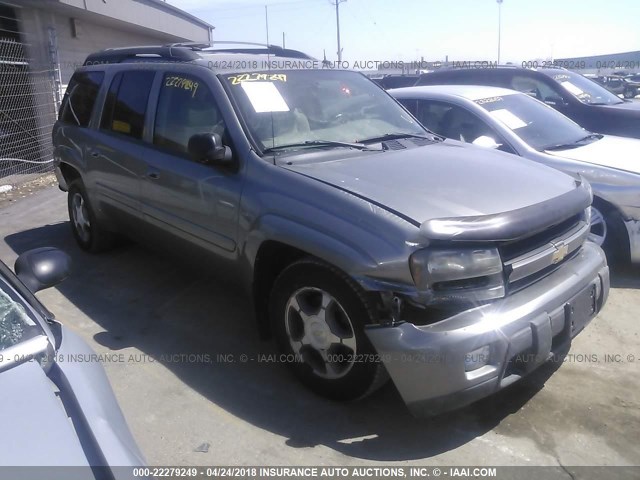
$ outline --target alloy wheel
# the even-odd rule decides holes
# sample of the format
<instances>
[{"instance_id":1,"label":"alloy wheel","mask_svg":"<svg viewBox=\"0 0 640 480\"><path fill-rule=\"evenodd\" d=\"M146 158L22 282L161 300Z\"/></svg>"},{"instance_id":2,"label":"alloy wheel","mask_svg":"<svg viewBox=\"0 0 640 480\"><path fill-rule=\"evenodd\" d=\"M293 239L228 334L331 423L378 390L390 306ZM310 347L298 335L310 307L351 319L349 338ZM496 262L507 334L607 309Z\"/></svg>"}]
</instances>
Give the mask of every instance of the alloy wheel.
<instances>
[{"instance_id":1,"label":"alloy wheel","mask_svg":"<svg viewBox=\"0 0 640 480\"><path fill-rule=\"evenodd\" d=\"M606 221L604 217L600 211L593 207L591 207L591 226L589 236L588 234L588 239L593 242L600 246L604 244L607 234L607 226Z\"/></svg>"},{"instance_id":2,"label":"alloy wheel","mask_svg":"<svg viewBox=\"0 0 640 480\"><path fill-rule=\"evenodd\" d=\"M353 324L342 306L332 295L321 289L310 287L305 287L294 292L290 297L287 303L285 313L286 331L293 353L313 369L314 373L323 378L333 380L345 376L353 366L357 349L356 340Z\"/></svg>"},{"instance_id":3,"label":"alloy wheel","mask_svg":"<svg viewBox=\"0 0 640 480\"><path fill-rule=\"evenodd\" d=\"M91 237L91 226L86 203L83 197L80 193L75 193L72 198L72 206L71 210L74 227L78 235L83 242L89 242Z\"/></svg>"}]
</instances>

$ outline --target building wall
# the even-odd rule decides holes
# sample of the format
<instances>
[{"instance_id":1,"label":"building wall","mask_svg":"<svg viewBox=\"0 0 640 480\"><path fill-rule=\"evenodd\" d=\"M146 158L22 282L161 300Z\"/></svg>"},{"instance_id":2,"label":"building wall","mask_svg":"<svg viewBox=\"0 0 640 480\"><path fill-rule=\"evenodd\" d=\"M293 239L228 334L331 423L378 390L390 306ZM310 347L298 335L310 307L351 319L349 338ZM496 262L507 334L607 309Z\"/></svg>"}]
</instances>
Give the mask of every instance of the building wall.
<instances>
[{"instance_id":1,"label":"building wall","mask_svg":"<svg viewBox=\"0 0 640 480\"><path fill-rule=\"evenodd\" d=\"M100 17L90 18L85 17L80 18L56 11L27 7L18 10L22 23L25 40L30 46L29 54L36 68L53 68L52 57L50 50L52 44L57 45L57 60L60 72L61 84L66 85L75 68L81 65L86 57L91 53L106 48L140 45L155 45L193 39L176 37L163 32L154 32L140 27L137 32L129 26L119 25L114 21L107 22ZM72 17L75 25L75 38L72 26Z\"/></svg>"},{"instance_id":2,"label":"building wall","mask_svg":"<svg viewBox=\"0 0 640 480\"><path fill-rule=\"evenodd\" d=\"M0 23L0 109L3 113L0 123L0 180L19 183L28 175L49 171L52 164L52 152L51 131L63 93L75 69L82 64L89 54L106 48L163 44L188 41L209 41L212 26L159 0L23 0L0 1L0 11L3 17Z\"/></svg>"},{"instance_id":3,"label":"building wall","mask_svg":"<svg viewBox=\"0 0 640 480\"><path fill-rule=\"evenodd\" d=\"M567 58L555 60L561 65L567 65L567 68L583 73L595 73L605 75L614 73L618 71L633 72L640 72L640 51L618 53L603 55Z\"/></svg>"},{"instance_id":4,"label":"building wall","mask_svg":"<svg viewBox=\"0 0 640 480\"><path fill-rule=\"evenodd\" d=\"M59 8L72 7L79 13L99 15L130 24L165 33L169 36L178 37L186 40L197 41L209 41L209 28L206 23L187 13L182 11L163 1L157 0L110 0L106 2L102 0L39 0L40 4L45 5L58 4Z\"/></svg>"},{"instance_id":5,"label":"building wall","mask_svg":"<svg viewBox=\"0 0 640 480\"><path fill-rule=\"evenodd\" d=\"M62 83L66 85L74 70L83 63L86 57L91 53L106 48L137 45L155 45L168 42L166 37L120 30L84 20L75 21L77 37L72 36L71 18L57 13L50 13L39 10L31 10L25 13L25 20L29 18L41 27L31 31L39 32L39 40L33 44L39 46L41 55L47 57L49 41L48 28L54 27L58 61ZM25 21L25 25L29 22Z\"/></svg>"}]
</instances>

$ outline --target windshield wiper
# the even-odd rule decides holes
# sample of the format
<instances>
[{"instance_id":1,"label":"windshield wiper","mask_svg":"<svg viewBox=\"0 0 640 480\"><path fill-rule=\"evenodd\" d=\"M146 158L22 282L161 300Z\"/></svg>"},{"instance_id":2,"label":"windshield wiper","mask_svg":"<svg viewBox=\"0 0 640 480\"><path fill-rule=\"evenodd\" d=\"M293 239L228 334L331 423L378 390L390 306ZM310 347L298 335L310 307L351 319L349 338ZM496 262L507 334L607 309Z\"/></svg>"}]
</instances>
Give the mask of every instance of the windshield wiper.
<instances>
[{"instance_id":1,"label":"windshield wiper","mask_svg":"<svg viewBox=\"0 0 640 480\"><path fill-rule=\"evenodd\" d=\"M265 153L299 147L342 147L353 148L361 150L368 150L368 147L362 143L353 143L336 141L314 140L302 142L280 145L264 149L262 153Z\"/></svg>"},{"instance_id":2,"label":"windshield wiper","mask_svg":"<svg viewBox=\"0 0 640 480\"><path fill-rule=\"evenodd\" d=\"M563 149L571 148L575 148L579 146L583 143L589 140L600 140L604 135L593 133L591 133L573 142L554 145L549 147L546 147L542 150L547 150L547 151Z\"/></svg>"},{"instance_id":3,"label":"windshield wiper","mask_svg":"<svg viewBox=\"0 0 640 480\"><path fill-rule=\"evenodd\" d=\"M383 142L389 140L399 139L406 138L416 138L428 140L433 140L433 139L425 135L406 133L388 133L383 135L362 140L360 142L364 144L369 143ZM434 138L440 140L445 139L433 133Z\"/></svg>"}]
</instances>

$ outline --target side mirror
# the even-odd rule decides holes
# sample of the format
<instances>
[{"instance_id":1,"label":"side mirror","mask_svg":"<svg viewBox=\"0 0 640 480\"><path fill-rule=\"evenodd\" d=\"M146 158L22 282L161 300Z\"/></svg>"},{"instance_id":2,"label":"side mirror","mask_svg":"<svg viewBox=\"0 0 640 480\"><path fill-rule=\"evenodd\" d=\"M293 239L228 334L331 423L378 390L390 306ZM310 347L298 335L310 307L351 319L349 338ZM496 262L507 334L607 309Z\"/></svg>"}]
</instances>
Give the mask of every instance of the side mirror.
<instances>
[{"instance_id":1,"label":"side mirror","mask_svg":"<svg viewBox=\"0 0 640 480\"><path fill-rule=\"evenodd\" d=\"M189 138L188 147L188 151L194 161L207 164L218 165L231 165L233 161L232 153L230 148L223 145L220 134L196 134Z\"/></svg>"},{"instance_id":2,"label":"side mirror","mask_svg":"<svg viewBox=\"0 0 640 480\"><path fill-rule=\"evenodd\" d=\"M563 98L558 95L553 95L551 96L545 97L544 102L546 104L552 106L564 106L566 103Z\"/></svg>"},{"instance_id":3,"label":"side mirror","mask_svg":"<svg viewBox=\"0 0 640 480\"><path fill-rule=\"evenodd\" d=\"M495 149L500 147L500 144L496 143L495 139L491 137L483 135L475 139L472 143L474 145L479 146L484 148L488 148Z\"/></svg>"},{"instance_id":4,"label":"side mirror","mask_svg":"<svg viewBox=\"0 0 640 480\"><path fill-rule=\"evenodd\" d=\"M71 269L71 259L67 254L60 250L50 247L44 247L27 251L19 256L14 265L14 270L19 279L34 293L41 290L52 287L58 284L68 277Z\"/></svg>"}]
</instances>

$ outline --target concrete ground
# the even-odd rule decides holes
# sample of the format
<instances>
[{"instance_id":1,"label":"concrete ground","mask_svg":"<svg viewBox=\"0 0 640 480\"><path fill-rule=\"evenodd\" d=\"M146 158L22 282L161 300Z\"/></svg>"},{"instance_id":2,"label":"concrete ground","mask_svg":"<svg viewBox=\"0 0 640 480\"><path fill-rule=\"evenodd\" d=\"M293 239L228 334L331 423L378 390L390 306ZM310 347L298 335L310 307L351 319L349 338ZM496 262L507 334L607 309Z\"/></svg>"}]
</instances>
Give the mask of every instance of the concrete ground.
<instances>
[{"instance_id":1,"label":"concrete ground","mask_svg":"<svg viewBox=\"0 0 640 480\"><path fill-rule=\"evenodd\" d=\"M62 322L82 336L99 354L112 354L105 367L126 418L150 465L367 465L403 463L441 465L640 465L640 321L640 268L613 272L613 286L607 307L574 342L571 353L563 365L546 365L527 379L490 398L459 411L428 420L416 420L408 414L397 392L390 384L366 400L349 404L335 404L312 395L294 380L283 365L258 361L258 354L274 352L270 344L258 341L249 304L238 292L200 272L179 266L176 262L135 244L101 255L89 255L78 249L72 237L66 211L66 195L51 186L0 208L0 258L11 266L19 253L39 246L56 246L70 253L75 264L72 276L60 286L37 294ZM218 355L234 355L235 362L223 361ZM250 359L245 364L238 360L243 353Z\"/></svg>"}]
</instances>

